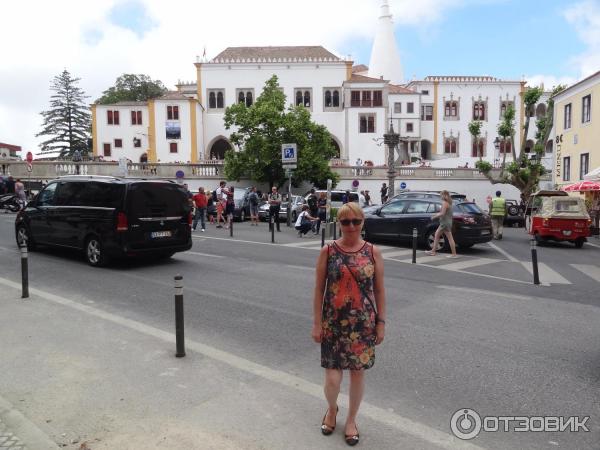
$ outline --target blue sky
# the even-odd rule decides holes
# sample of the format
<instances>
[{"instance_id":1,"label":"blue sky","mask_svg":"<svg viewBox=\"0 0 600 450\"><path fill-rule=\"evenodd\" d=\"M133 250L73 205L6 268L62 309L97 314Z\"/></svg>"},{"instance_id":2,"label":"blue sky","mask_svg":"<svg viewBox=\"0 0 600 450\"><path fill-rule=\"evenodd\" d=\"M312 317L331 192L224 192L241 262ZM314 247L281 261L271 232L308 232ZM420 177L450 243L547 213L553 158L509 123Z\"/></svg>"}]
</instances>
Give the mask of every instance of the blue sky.
<instances>
[{"instance_id":1,"label":"blue sky","mask_svg":"<svg viewBox=\"0 0 600 450\"><path fill-rule=\"evenodd\" d=\"M422 78L428 75L488 75L508 79L519 79L526 74L549 74L559 77L579 77L579 68L574 66L571 60L574 55L583 51L583 45L572 25L568 23L564 15L565 8L577 2L561 0L547 0L543 1L522 0L489 2L447 10L439 22L422 26L396 23L396 35L406 77ZM350 40L344 47L348 53L353 52L361 63L368 64L371 46L370 39Z\"/></svg>"}]
</instances>

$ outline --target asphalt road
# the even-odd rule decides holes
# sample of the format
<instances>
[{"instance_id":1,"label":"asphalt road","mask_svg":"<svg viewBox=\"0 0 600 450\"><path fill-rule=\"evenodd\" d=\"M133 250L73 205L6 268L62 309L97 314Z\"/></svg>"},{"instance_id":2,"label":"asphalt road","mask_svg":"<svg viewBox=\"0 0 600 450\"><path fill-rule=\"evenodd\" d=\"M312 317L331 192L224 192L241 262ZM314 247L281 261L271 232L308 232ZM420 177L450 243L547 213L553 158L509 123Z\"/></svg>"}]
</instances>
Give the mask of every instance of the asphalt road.
<instances>
[{"instance_id":1,"label":"asphalt road","mask_svg":"<svg viewBox=\"0 0 600 450\"><path fill-rule=\"evenodd\" d=\"M92 442L91 448L345 448L339 431L331 439L320 436L319 427L325 406L321 391L323 374L319 364L319 348L310 339L314 267L320 240L300 237L283 225L274 245L265 225L236 224L233 240L227 230L207 229L206 233L194 232L194 249L161 262L151 260L119 262L106 269L89 268L78 253L55 250L34 251L30 256L31 301L20 301L20 270L10 215L1 215L0 226L0 341L7 343L1 363L0 393L58 442L74 435ZM593 240L581 249L552 243L538 249L543 286L531 284L529 239L522 229L506 229L503 240L465 250L458 260L426 256L420 249L416 266L410 263L410 247L381 243L385 261L385 283L388 302L386 341L377 350L376 366L368 372L366 396L358 419L362 445L371 448L599 449L600 437L600 295L600 241ZM473 441L453 439L449 423L455 411L470 407L482 416L588 416L588 432L482 432ZM173 275L184 275L187 357L173 358L173 314ZM340 408L339 427L342 431L345 408Z\"/></svg>"}]
</instances>

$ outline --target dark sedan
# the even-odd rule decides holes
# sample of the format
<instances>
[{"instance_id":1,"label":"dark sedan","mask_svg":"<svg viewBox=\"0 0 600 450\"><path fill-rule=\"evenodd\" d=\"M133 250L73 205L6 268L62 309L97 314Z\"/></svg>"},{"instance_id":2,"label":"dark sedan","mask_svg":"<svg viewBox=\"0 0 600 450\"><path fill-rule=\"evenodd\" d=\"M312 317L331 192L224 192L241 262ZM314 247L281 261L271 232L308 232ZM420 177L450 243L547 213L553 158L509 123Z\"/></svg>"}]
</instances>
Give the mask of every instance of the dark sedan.
<instances>
[{"instance_id":1,"label":"dark sedan","mask_svg":"<svg viewBox=\"0 0 600 450\"><path fill-rule=\"evenodd\" d=\"M441 203L440 199L402 199L396 200L374 210L365 212L364 235L367 240L379 239L405 241L412 240L413 229L416 228L419 242L431 250L433 243L433 236L439 224L439 220L433 220L432 216L441 211ZM489 242L492 238L492 232L491 221L488 215L484 214L474 202L458 202L453 204L453 236L458 246L463 248L467 248L479 243ZM448 248L448 244L445 240L440 242L440 248Z\"/></svg>"}]
</instances>

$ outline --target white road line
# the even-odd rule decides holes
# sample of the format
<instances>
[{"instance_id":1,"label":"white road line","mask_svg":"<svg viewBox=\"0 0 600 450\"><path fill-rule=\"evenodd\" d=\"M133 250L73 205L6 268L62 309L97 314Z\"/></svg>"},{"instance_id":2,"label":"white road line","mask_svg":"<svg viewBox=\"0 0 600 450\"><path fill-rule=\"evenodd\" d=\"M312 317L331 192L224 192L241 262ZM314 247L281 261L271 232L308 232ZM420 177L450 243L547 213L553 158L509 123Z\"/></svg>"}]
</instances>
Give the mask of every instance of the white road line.
<instances>
[{"instance_id":1,"label":"white road line","mask_svg":"<svg viewBox=\"0 0 600 450\"><path fill-rule=\"evenodd\" d=\"M289 268L303 270L307 270L313 272L315 271L315 268L313 267L302 266L292 265L284 265Z\"/></svg>"},{"instance_id":2,"label":"white road line","mask_svg":"<svg viewBox=\"0 0 600 450\"><path fill-rule=\"evenodd\" d=\"M544 263L538 263L538 270L539 274L540 282L545 285L556 284L573 284L564 277ZM531 262L520 262L530 274L533 274L533 270Z\"/></svg>"},{"instance_id":3,"label":"white road line","mask_svg":"<svg viewBox=\"0 0 600 450\"><path fill-rule=\"evenodd\" d=\"M598 282L600 282L600 267L594 265L578 264L570 264L572 267L582 272L593 279Z\"/></svg>"},{"instance_id":4,"label":"white road line","mask_svg":"<svg viewBox=\"0 0 600 450\"><path fill-rule=\"evenodd\" d=\"M322 401L323 397L323 389L322 385L310 382L294 375L262 365L207 345L188 339L185 346L191 350L240 370L303 393ZM362 415L396 429L401 432L445 449L459 449L478 450L483 448L476 445L459 440L451 435L364 401L361 406ZM129 319L34 288L30 288L30 294L111 322L172 344L176 341L173 334L151 326ZM20 290L21 285L0 277L0 283L16 290ZM349 402L348 396L340 393L341 404Z\"/></svg>"},{"instance_id":5,"label":"white road line","mask_svg":"<svg viewBox=\"0 0 600 450\"><path fill-rule=\"evenodd\" d=\"M382 252L382 254L383 258L390 258L412 254L412 249L405 249L403 250L394 251L388 252Z\"/></svg>"},{"instance_id":6,"label":"white road line","mask_svg":"<svg viewBox=\"0 0 600 450\"><path fill-rule=\"evenodd\" d=\"M502 261L498 259L482 258L475 258L471 259L464 259L460 261L448 264L444 264L443 267L446 270L461 270L466 268L475 267L499 262Z\"/></svg>"},{"instance_id":7,"label":"white road line","mask_svg":"<svg viewBox=\"0 0 600 450\"><path fill-rule=\"evenodd\" d=\"M317 243L320 245L321 240L317 241L309 240L311 241L292 242L294 243L281 244L282 246L291 247L304 247L316 245Z\"/></svg>"},{"instance_id":8,"label":"white road line","mask_svg":"<svg viewBox=\"0 0 600 450\"><path fill-rule=\"evenodd\" d=\"M444 255L428 256L421 256L420 257L418 253L417 254L416 260L417 264L426 264L432 262L445 260L445 259ZM412 263L412 258L410 259L402 260L402 262Z\"/></svg>"},{"instance_id":9,"label":"white road line","mask_svg":"<svg viewBox=\"0 0 600 450\"><path fill-rule=\"evenodd\" d=\"M596 248L600 248L600 245L595 243L593 243L588 240L585 245L588 245Z\"/></svg>"},{"instance_id":10,"label":"white road line","mask_svg":"<svg viewBox=\"0 0 600 450\"><path fill-rule=\"evenodd\" d=\"M224 256L220 255L210 254L197 252L191 251L188 250L188 251L180 253L180 255L190 254L194 255L210 257L215 258L224 258Z\"/></svg>"},{"instance_id":11,"label":"white road line","mask_svg":"<svg viewBox=\"0 0 600 450\"><path fill-rule=\"evenodd\" d=\"M518 262L520 261L508 253L507 252L491 242L486 243L495 250L502 254L504 256L509 260L513 262Z\"/></svg>"}]
</instances>

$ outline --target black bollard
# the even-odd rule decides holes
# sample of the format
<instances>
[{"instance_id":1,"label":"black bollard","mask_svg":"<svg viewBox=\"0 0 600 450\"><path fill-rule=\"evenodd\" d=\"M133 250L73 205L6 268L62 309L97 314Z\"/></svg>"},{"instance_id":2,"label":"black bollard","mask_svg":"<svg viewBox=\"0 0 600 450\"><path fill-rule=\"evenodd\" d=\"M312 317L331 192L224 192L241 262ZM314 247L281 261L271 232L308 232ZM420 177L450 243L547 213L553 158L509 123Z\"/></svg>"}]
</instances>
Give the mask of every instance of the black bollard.
<instances>
[{"instance_id":1,"label":"black bollard","mask_svg":"<svg viewBox=\"0 0 600 450\"><path fill-rule=\"evenodd\" d=\"M322 248L325 244L325 227L322 227L321 230L321 246Z\"/></svg>"},{"instance_id":2,"label":"black bollard","mask_svg":"<svg viewBox=\"0 0 600 450\"><path fill-rule=\"evenodd\" d=\"M412 263L415 264L416 264L417 241L418 233L417 228L413 228L412 238L413 236L412 242L413 246L412 247L413 252L412 253Z\"/></svg>"},{"instance_id":3,"label":"black bollard","mask_svg":"<svg viewBox=\"0 0 600 450\"><path fill-rule=\"evenodd\" d=\"M229 217L229 223L230 233L230 237L233 237L233 214L230 214Z\"/></svg>"},{"instance_id":4,"label":"black bollard","mask_svg":"<svg viewBox=\"0 0 600 450\"><path fill-rule=\"evenodd\" d=\"M183 293L183 284L181 275L177 275L174 277L175 295L175 311L176 333L176 357L185 357L184 325Z\"/></svg>"},{"instance_id":5,"label":"black bollard","mask_svg":"<svg viewBox=\"0 0 600 450\"><path fill-rule=\"evenodd\" d=\"M275 226L274 219L273 215L270 219L271 238L271 242L274 243L275 241Z\"/></svg>"},{"instance_id":6,"label":"black bollard","mask_svg":"<svg viewBox=\"0 0 600 450\"><path fill-rule=\"evenodd\" d=\"M338 222L334 221L333 224L333 240L336 240L337 238L337 230L336 223Z\"/></svg>"},{"instance_id":7,"label":"black bollard","mask_svg":"<svg viewBox=\"0 0 600 450\"><path fill-rule=\"evenodd\" d=\"M27 245L20 246L21 256L22 282L22 298L29 298L28 281L28 254Z\"/></svg>"},{"instance_id":8,"label":"black bollard","mask_svg":"<svg viewBox=\"0 0 600 450\"><path fill-rule=\"evenodd\" d=\"M537 241L533 237L530 242L531 244L531 252L533 271L534 282L535 286L540 284L538 267L537 252Z\"/></svg>"}]
</instances>

